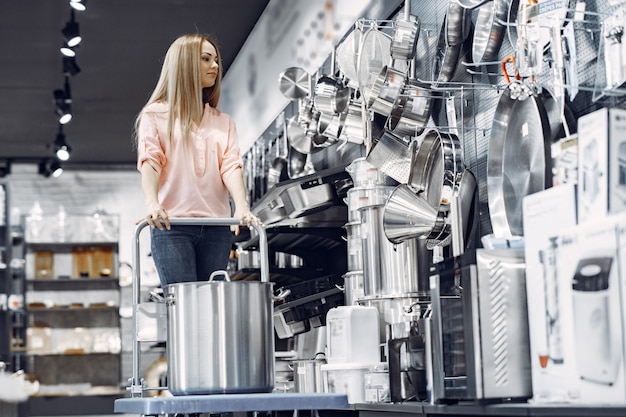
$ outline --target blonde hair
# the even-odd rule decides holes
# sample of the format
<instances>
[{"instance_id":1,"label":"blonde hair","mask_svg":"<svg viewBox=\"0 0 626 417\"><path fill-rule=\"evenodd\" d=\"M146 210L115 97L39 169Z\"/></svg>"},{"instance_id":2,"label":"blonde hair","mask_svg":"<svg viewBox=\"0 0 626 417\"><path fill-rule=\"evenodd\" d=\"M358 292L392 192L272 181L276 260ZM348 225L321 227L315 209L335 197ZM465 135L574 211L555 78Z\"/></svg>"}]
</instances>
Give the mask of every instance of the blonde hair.
<instances>
[{"instance_id":1,"label":"blonde hair","mask_svg":"<svg viewBox=\"0 0 626 417\"><path fill-rule=\"evenodd\" d=\"M171 139L175 121L179 119L183 140L187 140L191 126L192 120L200 120L205 102L209 103L211 107L216 107L219 101L222 72L222 64L217 42L208 36L201 34L186 34L176 39L169 47L164 60L160 75L155 88L147 102L144 108L153 103L158 102L167 103L169 112L168 119L168 138ZM203 89L201 81L201 57L202 45L204 41L210 42L215 48L219 65L218 72L214 86ZM135 140L137 140L137 134L143 108L135 120Z\"/></svg>"}]
</instances>

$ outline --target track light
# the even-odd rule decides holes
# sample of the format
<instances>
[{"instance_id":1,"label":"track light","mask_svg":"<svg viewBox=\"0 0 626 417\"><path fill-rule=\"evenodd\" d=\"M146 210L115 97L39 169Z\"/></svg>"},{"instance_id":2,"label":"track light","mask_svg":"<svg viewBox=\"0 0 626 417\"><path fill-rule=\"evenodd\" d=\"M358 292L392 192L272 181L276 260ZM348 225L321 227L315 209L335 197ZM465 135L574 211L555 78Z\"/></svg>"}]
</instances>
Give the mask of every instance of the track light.
<instances>
[{"instance_id":1,"label":"track light","mask_svg":"<svg viewBox=\"0 0 626 417\"><path fill-rule=\"evenodd\" d=\"M80 35L78 23L75 20L75 14L74 10L71 10L71 21L67 22L65 26L62 30L62 33L66 42L68 46L72 48L76 46L80 43L82 39Z\"/></svg>"},{"instance_id":2,"label":"track light","mask_svg":"<svg viewBox=\"0 0 626 417\"><path fill-rule=\"evenodd\" d=\"M63 59L63 74L73 76L77 74L81 71L80 67L77 65L75 57L70 57L64 56Z\"/></svg>"},{"instance_id":3,"label":"track light","mask_svg":"<svg viewBox=\"0 0 626 417\"><path fill-rule=\"evenodd\" d=\"M54 144L54 151L57 158L61 161L68 161L71 155L72 149L67 143L65 139L65 136L62 130L62 125L59 126L59 131L57 135Z\"/></svg>"},{"instance_id":4,"label":"track light","mask_svg":"<svg viewBox=\"0 0 626 417\"><path fill-rule=\"evenodd\" d=\"M46 177L50 177L51 176L55 178L59 177L63 173L63 169L61 163L57 160L44 159L39 162L38 167L38 171L39 175Z\"/></svg>"},{"instance_id":5,"label":"track light","mask_svg":"<svg viewBox=\"0 0 626 417\"><path fill-rule=\"evenodd\" d=\"M53 160L50 165L50 175L55 178L58 178L63 173L63 169L61 163L57 160Z\"/></svg>"},{"instance_id":6,"label":"track light","mask_svg":"<svg viewBox=\"0 0 626 417\"><path fill-rule=\"evenodd\" d=\"M74 9L79 11L83 11L86 10L86 0L70 0L70 6Z\"/></svg>"},{"instance_id":7,"label":"track light","mask_svg":"<svg viewBox=\"0 0 626 417\"><path fill-rule=\"evenodd\" d=\"M76 55L76 51L66 43L65 41L63 45L60 49L60 51L64 56L69 57L75 57Z\"/></svg>"},{"instance_id":8,"label":"track light","mask_svg":"<svg viewBox=\"0 0 626 417\"><path fill-rule=\"evenodd\" d=\"M55 111L58 117L58 122L62 125L66 124L70 122L72 118L71 103L71 95L69 81L67 75L65 78L65 90L59 89L53 91L54 99Z\"/></svg>"}]
</instances>

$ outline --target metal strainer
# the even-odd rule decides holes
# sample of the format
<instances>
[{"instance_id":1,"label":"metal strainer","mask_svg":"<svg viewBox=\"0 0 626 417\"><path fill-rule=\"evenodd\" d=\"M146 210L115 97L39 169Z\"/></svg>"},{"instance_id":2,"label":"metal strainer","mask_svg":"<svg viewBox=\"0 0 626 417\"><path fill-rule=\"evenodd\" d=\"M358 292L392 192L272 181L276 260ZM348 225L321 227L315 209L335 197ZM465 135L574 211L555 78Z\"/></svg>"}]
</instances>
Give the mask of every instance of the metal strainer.
<instances>
[{"instance_id":1,"label":"metal strainer","mask_svg":"<svg viewBox=\"0 0 626 417\"><path fill-rule=\"evenodd\" d=\"M357 70L359 88L363 97L368 97L372 88L379 74L385 65L389 64L391 59L391 38L374 26L367 31L363 36L359 50Z\"/></svg>"},{"instance_id":2,"label":"metal strainer","mask_svg":"<svg viewBox=\"0 0 626 417\"><path fill-rule=\"evenodd\" d=\"M416 142L410 139L401 137L389 131L385 131L378 141L374 144L366 159L370 164L376 167L382 172L395 180L401 184L406 184L409 179L412 164L415 153L415 146Z\"/></svg>"}]
</instances>

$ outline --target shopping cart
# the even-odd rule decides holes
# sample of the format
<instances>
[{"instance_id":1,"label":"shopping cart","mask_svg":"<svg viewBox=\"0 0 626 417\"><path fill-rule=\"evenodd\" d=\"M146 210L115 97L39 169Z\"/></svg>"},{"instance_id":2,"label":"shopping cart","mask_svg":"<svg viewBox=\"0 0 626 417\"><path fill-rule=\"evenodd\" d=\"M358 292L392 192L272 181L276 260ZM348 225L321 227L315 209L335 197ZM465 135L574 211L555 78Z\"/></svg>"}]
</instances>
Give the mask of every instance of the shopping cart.
<instances>
[{"instance_id":1,"label":"shopping cart","mask_svg":"<svg viewBox=\"0 0 626 417\"><path fill-rule=\"evenodd\" d=\"M141 376L141 345L147 341L142 339L140 318L142 313L141 291L140 240L141 234L148 224L147 221L142 221L135 229L133 252L133 271L132 294L133 300L132 331L133 335L132 358L132 377L128 388L129 398L116 399L113 412L139 414L146 416L173 414L217 413L298 410L345 409L349 407L346 394L316 393L244 393L170 396L164 397L145 397L144 393L151 390L164 390L168 387L149 387ZM261 261L260 269L261 281L269 283L269 253L267 235L263 226L253 225L253 229L257 234ZM169 221L174 225L194 225L225 226L240 225L239 220L234 218L176 218ZM269 320L274 320L271 314Z\"/></svg>"}]
</instances>

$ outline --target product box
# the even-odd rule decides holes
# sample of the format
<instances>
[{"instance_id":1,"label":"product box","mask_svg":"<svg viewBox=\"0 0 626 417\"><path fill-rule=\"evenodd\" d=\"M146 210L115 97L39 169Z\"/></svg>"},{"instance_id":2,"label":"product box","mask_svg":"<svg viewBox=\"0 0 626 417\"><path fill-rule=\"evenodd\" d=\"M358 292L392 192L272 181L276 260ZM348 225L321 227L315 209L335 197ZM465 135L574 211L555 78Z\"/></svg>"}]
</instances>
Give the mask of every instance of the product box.
<instances>
[{"instance_id":1,"label":"product box","mask_svg":"<svg viewBox=\"0 0 626 417\"><path fill-rule=\"evenodd\" d=\"M622 287L621 267L618 255L617 221L615 216L602 218L562 230L556 238L551 239L549 247L543 250L541 257L543 271L527 272L527 280L532 277L531 282L527 287L529 300L533 299L535 303L529 302L529 319L534 323L530 327L533 392L533 403L626 404L626 392L623 332L624 324L621 311ZM537 295L532 293L542 293L544 300L542 307L537 301Z\"/></svg>"},{"instance_id":2,"label":"product box","mask_svg":"<svg viewBox=\"0 0 626 417\"><path fill-rule=\"evenodd\" d=\"M603 108L592 113L580 117L578 123L578 153L579 157L578 170L579 197L578 204L579 222L583 223L589 219L596 219L604 217L609 213L613 214L626 211L626 109Z\"/></svg>"}]
</instances>

